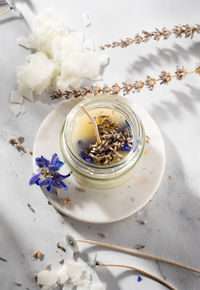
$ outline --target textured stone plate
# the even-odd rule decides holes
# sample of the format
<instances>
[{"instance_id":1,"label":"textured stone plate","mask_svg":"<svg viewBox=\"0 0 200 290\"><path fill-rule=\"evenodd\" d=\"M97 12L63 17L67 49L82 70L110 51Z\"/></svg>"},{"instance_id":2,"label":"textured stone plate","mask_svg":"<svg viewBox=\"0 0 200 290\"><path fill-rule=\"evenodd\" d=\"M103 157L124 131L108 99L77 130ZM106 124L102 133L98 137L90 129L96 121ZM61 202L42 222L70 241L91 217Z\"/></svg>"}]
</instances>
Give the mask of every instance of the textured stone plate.
<instances>
[{"instance_id":1,"label":"textured stone plate","mask_svg":"<svg viewBox=\"0 0 200 290\"><path fill-rule=\"evenodd\" d=\"M150 137L150 142L146 144L143 159L140 167L134 175L129 181L122 185L113 189L101 190L97 190L79 185L74 179L72 174L66 181L69 191L59 190L57 196L53 193L49 193L42 189L43 192L54 207L65 215L85 222L96 223L108 223L121 220L133 214L146 205L149 200L151 200L159 185L164 171L165 161L165 152L164 143L159 129L148 113L138 105L134 104L132 106L134 110L139 116L143 123L146 135ZM49 159L52 154L56 152L62 161L62 156L59 144L59 138L60 130L66 116L79 100L76 99L64 102L48 115L41 125L37 133L34 145L33 154L33 161L34 173L37 169L35 162L35 158L42 155ZM69 197L73 204L66 206L63 201ZM68 173L69 170L65 164L62 169L62 173Z\"/></svg>"}]
</instances>

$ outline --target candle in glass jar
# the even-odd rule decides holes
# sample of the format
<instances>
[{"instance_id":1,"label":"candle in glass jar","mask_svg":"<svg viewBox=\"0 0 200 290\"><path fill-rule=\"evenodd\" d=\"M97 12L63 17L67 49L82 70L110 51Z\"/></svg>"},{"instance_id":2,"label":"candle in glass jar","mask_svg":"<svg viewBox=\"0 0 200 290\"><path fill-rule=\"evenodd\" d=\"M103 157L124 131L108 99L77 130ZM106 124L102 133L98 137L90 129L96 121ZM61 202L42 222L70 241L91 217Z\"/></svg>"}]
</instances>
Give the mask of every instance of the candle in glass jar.
<instances>
[{"instance_id":1,"label":"candle in glass jar","mask_svg":"<svg viewBox=\"0 0 200 290\"><path fill-rule=\"evenodd\" d=\"M76 105L67 116L62 128L60 136L60 145L64 160L71 169L74 177L79 183L98 189L103 189L115 187L125 182L132 177L137 168L144 149L145 139L145 133L141 122L139 118L132 108L120 97L107 95L103 95L88 97L84 100ZM100 141L97 141L97 136L94 129L97 125ZM83 107L86 109L84 112Z\"/></svg>"}]
</instances>

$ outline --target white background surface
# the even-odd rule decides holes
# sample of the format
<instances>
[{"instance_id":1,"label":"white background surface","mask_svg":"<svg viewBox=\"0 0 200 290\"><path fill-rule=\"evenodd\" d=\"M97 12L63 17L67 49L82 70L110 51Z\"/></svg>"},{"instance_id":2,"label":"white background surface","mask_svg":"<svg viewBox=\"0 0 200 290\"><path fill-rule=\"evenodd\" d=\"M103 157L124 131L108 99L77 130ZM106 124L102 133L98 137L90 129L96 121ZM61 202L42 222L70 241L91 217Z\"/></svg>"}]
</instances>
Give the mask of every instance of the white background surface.
<instances>
[{"instance_id":1,"label":"white background surface","mask_svg":"<svg viewBox=\"0 0 200 290\"><path fill-rule=\"evenodd\" d=\"M200 96L199 75L192 75L179 82L175 80L167 86L157 86L153 93L144 89L140 94L129 96L136 102L144 107L152 115L162 131L166 147L167 163L163 181L152 201L137 214L123 221L114 224L97 226L78 222L60 215L54 208L47 204L46 199L38 188L28 186L28 180L32 173L31 155L27 154L21 157L8 143L8 137L24 135L26 148L31 149L37 129L44 118L59 102L52 102L47 98L38 99L33 103L25 102L27 113L16 118L9 113L8 93L16 87L15 66L25 63L26 51L16 45L15 40L18 36L26 35L30 32L25 22L10 15L0 19L0 33L1 37L0 54L0 81L1 103L0 126L1 130L0 149L1 170L0 181L1 198L0 207L0 255L8 259L7 263L0 262L0 290L17 289L13 282L23 283L22 289L38 289L33 279L34 273L50 263L55 268L59 267L58 261L63 253L55 247L58 241L64 243L65 232L69 232L76 237L95 239L101 239L97 233L102 232L107 234L105 241L129 247L136 248L138 244L145 245L144 251L178 261L199 268L200 254L199 242L200 236L200 218L199 167L200 155L199 150L200 134L199 130ZM194 24L199 23L200 2L196 0L190 1L79 1L41 1L19 1L29 23L33 23L34 15L47 8L51 8L64 17L71 28L86 31L86 36L101 44L136 34L144 29L148 31L165 26L170 28L177 24ZM187 70L193 70L200 58L200 36L195 34L194 40L185 39L175 40L172 36L170 40L157 42L153 40L148 43L123 49L107 49L111 62L104 72L104 81L109 84L126 80L144 80L147 74L157 77L162 69L174 73L176 65L184 65ZM200 290L200 277L196 274L190 273L170 266L97 249L90 248L89 252L92 257L97 252L98 259L104 262L111 262L131 264L167 278L177 288L183 290ZM146 278L141 282L137 283L137 275L131 272L114 269L98 269L99 279L107 283L108 290L121 290L134 289L157 290L166 288ZM86 29L82 24L80 14L86 11L90 16L93 25ZM32 252L38 249L46 253L43 262L33 261ZM35 210L35 215L26 207L29 201ZM147 225L140 225L139 220L147 220ZM167 177L173 175L172 181ZM70 257L70 250L66 253ZM25 258L20 256L24 252Z\"/></svg>"}]
</instances>

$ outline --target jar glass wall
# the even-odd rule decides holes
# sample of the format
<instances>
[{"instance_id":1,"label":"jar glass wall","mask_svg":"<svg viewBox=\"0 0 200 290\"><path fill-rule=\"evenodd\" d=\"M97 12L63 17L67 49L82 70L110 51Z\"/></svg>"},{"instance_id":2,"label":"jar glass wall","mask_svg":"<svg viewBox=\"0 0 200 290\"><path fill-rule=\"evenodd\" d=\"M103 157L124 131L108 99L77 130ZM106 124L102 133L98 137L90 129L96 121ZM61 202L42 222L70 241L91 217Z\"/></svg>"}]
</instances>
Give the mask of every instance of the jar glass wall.
<instances>
[{"instance_id":1,"label":"jar glass wall","mask_svg":"<svg viewBox=\"0 0 200 290\"><path fill-rule=\"evenodd\" d=\"M68 115L62 127L60 137L60 145L64 160L71 169L74 176L78 182L84 185L99 189L113 188L125 182L130 178L134 178L133 174L138 167L139 162L141 159L145 143L145 133L140 119L134 111L121 97L108 95L101 95L97 96L91 96L82 101L75 106ZM82 120L84 113L81 108L80 104L83 104L91 114L98 111L100 112L104 112L112 111L112 113L127 121L131 129L133 140L131 149L125 157L118 162L106 165L102 165L93 163L89 163L80 157L77 151L76 143L77 137L77 128L80 129L79 126L82 126ZM80 133L88 130L81 127Z\"/></svg>"}]
</instances>

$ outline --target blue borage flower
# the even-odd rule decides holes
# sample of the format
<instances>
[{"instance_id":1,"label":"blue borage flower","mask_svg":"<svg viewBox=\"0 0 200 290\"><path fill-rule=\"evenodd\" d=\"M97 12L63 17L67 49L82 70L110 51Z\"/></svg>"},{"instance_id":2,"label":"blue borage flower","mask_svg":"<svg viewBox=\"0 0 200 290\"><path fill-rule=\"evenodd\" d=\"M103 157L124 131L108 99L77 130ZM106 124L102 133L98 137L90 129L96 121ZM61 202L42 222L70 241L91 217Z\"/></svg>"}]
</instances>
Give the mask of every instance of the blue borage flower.
<instances>
[{"instance_id":1,"label":"blue borage flower","mask_svg":"<svg viewBox=\"0 0 200 290\"><path fill-rule=\"evenodd\" d=\"M93 162L92 158L90 158L86 152L81 151L80 153L79 151L79 157L80 157L86 161L87 162L92 163Z\"/></svg>"},{"instance_id":2,"label":"blue borage flower","mask_svg":"<svg viewBox=\"0 0 200 290\"><path fill-rule=\"evenodd\" d=\"M141 276L138 276L137 278L137 282L141 282L143 280Z\"/></svg>"},{"instance_id":3,"label":"blue borage flower","mask_svg":"<svg viewBox=\"0 0 200 290\"><path fill-rule=\"evenodd\" d=\"M130 151L132 147L129 146L127 142L126 142L121 149L123 151ZM132 135L128 138L132 138L130 139L133 140L133 136Z\"/></svg>"},{"instance_id":4,"label":"blue borage flower","mask_svg":"<svg viewBox=\"0 0 200 290\"><path fill-rule=\"evenodd\" d=\"M51 192L54 187L57 188L62 188L66 191L68 189L67 185L62 181L71 175L69 174L65 175L61 175L58 171L64 164L63 162L59 160L59 158L55 152L52 156L51 161L50 161L42 156L41 157L37 157L35 160L36 163L39 168L39 173L33 175L29 181L29 185L31 185L35 184L41 187L46 185L47 192Z\"/></svg>"}]
</instances>

